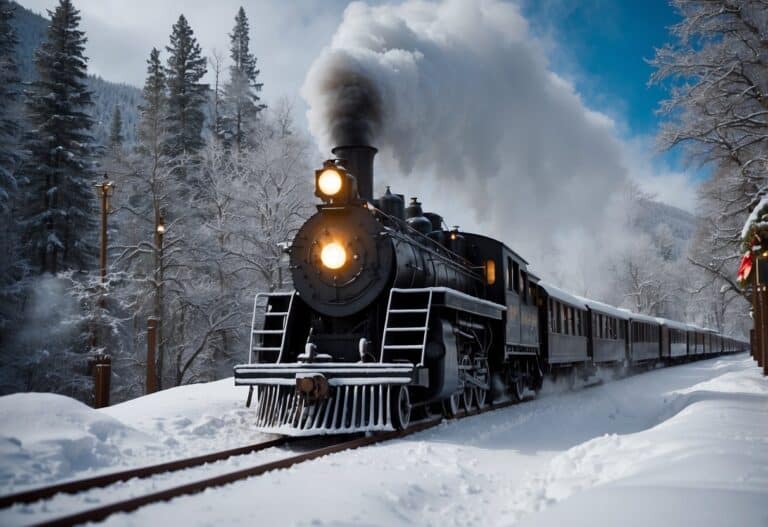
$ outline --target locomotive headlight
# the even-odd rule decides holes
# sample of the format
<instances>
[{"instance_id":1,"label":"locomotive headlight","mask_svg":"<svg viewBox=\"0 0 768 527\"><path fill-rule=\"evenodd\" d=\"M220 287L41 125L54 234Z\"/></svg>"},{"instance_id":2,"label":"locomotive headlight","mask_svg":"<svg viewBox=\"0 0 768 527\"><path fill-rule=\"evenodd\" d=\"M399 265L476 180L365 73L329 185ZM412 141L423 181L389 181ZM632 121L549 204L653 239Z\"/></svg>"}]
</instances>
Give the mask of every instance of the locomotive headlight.
<instances>
[{"instance_id":1,"label":"locomotive headlight","mask_svg":"<svg viewBox=\"0 0 768 527\"><path fill-rule=\"evenodd\" d=\"M332 197L336 195L341 191L343 184L342 174L334 168L325 168L320 174L317 179L318 190L325 196Z\"/></svg>"},{"instance_id":2,"label":"locomotive headlight","mask_svg":"<svg viewBox=\"0 0 768 527\"><path fill-rule=\"evenodd\" d=\"M336 242L332 242L325 245L321 250L320 257L322 264L329 269L334 270L340 269L346 263L347 257L346 251L342 245Z\"/></svg>"}]
</instances>

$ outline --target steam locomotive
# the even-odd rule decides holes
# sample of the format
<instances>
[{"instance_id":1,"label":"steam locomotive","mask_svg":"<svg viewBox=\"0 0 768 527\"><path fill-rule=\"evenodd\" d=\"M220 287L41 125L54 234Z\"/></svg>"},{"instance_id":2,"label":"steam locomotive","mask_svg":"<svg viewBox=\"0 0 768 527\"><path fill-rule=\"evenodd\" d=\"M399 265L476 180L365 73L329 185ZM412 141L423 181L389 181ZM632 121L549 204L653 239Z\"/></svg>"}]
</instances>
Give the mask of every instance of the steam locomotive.
<instances>
[{"instance_id":1,"label":"steam locomotive","mask_svg":"<svg viewBox=\"0 0 768 527\"><path fill-rule=\"evenodd\" d=\"M522 399L540 389L545 376L565 377L571 382L594 375L599 367L621 369L664 362L674 362L746 349L746 343L703 328L640 315L569 294L539 280L522 257L499 240L446 227L441 215L425 211L415 197L406 206L404 196L388 191L377 199L373 199L373 165L376 148L364 145L334 147L334 157L315 173L315 194L322 203L300 229L288 250L295 291L257 294L254 303L249 362L235 367L235 385L249 387L246 406L255 403L256 427L268 433L302 435L379 431L407 428L416 412L426 415L440 412L450 417L502 398Z\"/></svg>"}]
</instances>

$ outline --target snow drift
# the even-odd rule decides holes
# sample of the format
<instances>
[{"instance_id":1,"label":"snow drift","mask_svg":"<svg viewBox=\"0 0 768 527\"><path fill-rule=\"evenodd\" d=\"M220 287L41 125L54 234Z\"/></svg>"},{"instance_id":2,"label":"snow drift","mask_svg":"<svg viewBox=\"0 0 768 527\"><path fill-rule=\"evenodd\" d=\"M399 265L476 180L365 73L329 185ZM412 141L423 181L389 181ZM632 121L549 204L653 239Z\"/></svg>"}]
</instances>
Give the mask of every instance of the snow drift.
<instances>
[{"instance_id":1,"label":"snow drift","mask_svg":"<svg viewBox=\"0 0 768 527\"><path fill-rule=\"evenodd\" d=\"M152 445L152 438L69 397L45 393L27 393L0 397L0 490L4 493L15 487L68 478L72 475L111 466L135 449Z\"/></svg>"}]
</instances>

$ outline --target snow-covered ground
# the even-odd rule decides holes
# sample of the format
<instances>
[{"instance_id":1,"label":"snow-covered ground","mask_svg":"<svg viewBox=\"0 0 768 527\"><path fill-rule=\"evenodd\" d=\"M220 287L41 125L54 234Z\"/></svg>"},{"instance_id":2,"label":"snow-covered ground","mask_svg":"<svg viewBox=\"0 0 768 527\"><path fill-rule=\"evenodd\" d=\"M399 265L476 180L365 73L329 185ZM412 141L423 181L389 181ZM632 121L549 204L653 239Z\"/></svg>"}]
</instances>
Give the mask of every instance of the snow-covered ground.
<instances>
[{"instance_id":1,"label":"snow-covered ground","mask_svg":"<svg viewBox=\"0 0 768 527\"><path fill-rule=\"evenodd\" d=\"M572 393L549 392L535 401L455 422L397 441L328 457L219 488L108 518L111 525L224 524L307 525L623 525L713 525L767 526L768 520L768 384L750 358L742 354L651 372ZM249 414L242 408L243 392L228 381L175 389L96 412L58 396L31 394L0 398L0 470L3 493L32 481L49 481L142 460L187 455L218 447L249 443L263 438L248 429ZM37 509L19 507L0 513L0 524L27 523L42 519ZM90 506L117 496L97 494L89 499Z\"/></svg>"},{"instance_id":2,"label":"snow-covered ground","mask_svg":"<svg viewBox=\"0 0 768 527\"><path fill-rule=\"evenodd\" d=\"M67 397L52 394L30 393L0 397L0 495L40 485L169 460L255 443L271 437L254 431L250 423L252 412L244 407L246 390L234 387L230 378L211 383L183 386L136 399L98 411Z\"/></svg>"}]
</instances>

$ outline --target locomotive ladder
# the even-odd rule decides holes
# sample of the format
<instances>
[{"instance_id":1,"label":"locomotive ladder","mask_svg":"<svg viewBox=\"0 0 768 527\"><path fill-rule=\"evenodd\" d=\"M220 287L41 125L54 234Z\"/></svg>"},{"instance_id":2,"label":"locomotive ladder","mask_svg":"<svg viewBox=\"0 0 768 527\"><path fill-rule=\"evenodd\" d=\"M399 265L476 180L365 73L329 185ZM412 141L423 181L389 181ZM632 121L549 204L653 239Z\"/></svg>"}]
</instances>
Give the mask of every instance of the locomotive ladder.
<instances>
[{"instance_id":1,"label":"locomotive ladder","mask_svg":"<svg viewBox=\"0 0 768 527\"><path fill-rule=\"evenodd\" d=\"M280 362L282 358L288 321L294 298L296 294L295 290L290 292L259 293L255 296L252 321L252 330L250 340L250 348L249 363L260 362ZM267 355L276 358L272 361L261 361L262 355ZM256 328L259 321L261 321L260 328Z\"/></svg>"},{"instance_id":2,"label":"locomotive ladder","mask_svg":"<svg viewBox=\"0 0 768 527\"><path fill-rule=\"evenodd\" d=\"M433 292L431 288L416 289L401 289L393 288L390 292L382 339L382 349L380 362L394 362L406 360L419 364L423 364L433 297ZM418 362L414 360L418 356Z\"/></svg>"}]
</instances>

